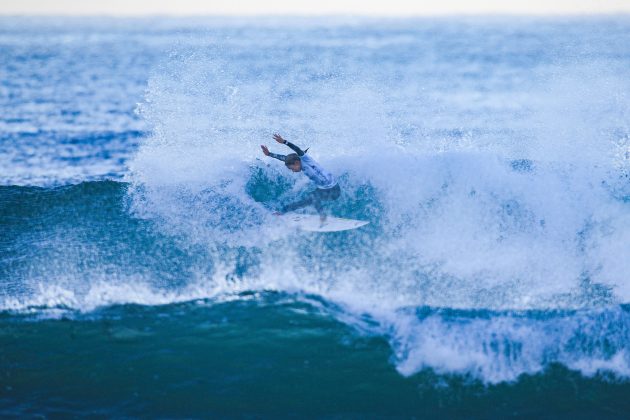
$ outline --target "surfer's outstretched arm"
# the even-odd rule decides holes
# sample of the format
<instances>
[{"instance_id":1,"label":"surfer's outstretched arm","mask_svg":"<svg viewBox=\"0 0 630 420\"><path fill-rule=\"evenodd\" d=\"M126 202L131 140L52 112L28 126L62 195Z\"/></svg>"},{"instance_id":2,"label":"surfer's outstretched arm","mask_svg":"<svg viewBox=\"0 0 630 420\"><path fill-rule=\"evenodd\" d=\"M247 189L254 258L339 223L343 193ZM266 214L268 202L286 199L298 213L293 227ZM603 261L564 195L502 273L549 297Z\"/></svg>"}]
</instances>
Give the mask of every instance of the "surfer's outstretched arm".
<instances>
[{"instance_id":1,"label":"surfer's outstretched arm","mask_svg":"<svg viewBox=\"0 0 630 420\"><path fill-rule=\"evenodd\" d=\"M286 157L285 155L284 155L273 153L268 150L267 146L263 145L260 145L264 155L280 160L284 162Z\"/></svg>"},{"instance_id":2,"label":"surfer's outstretched arm","mask_svg":"<svg viewBox=\"0 0 630 420\"><path fill-rule=\"evenodd\" d=\"M299 156L303 156L305 153L305 151L301 150L299 147L288 141L284 139L278 134L274 134L273 137L278 143L284 144L288 146L290 148Z\"/></svg>"}]
</instances>

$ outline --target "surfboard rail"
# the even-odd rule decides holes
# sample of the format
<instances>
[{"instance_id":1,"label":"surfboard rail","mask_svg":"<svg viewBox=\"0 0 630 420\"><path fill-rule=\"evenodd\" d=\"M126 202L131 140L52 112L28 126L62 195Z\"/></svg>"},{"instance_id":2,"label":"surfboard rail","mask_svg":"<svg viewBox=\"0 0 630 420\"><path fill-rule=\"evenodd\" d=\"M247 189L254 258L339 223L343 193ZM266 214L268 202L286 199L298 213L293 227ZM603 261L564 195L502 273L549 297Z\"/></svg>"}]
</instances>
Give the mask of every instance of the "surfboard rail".
<instances>
[{"instance_id":1,"label":"surfboard rail","mask_svg":"<svg viewBox=\"0 0 630 420\"><path fill-rule=\"evenodd\" d=\"M369 221L359 220L329 216L322 222L319 215L309 214L291 214L282 215L283 220L289 225L295 227L300 230L312 232L335 232L356 229L370 223Z\"/></svg>"}]
</instances>

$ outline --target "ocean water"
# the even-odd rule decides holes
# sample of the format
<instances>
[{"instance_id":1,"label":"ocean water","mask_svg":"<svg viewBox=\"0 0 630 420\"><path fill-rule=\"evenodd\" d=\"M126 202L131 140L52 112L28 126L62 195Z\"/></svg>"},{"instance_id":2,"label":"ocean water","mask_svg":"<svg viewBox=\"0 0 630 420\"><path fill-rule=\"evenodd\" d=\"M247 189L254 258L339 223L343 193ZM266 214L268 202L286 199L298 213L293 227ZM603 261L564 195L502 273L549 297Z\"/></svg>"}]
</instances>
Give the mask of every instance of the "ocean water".
<instances>
[{"instance_id":1,"label":"ocean water","mask_svg":"<svg viewBox=\"0 0 630 420\"><path fill-rule=\"evenodd\" d=\"M4 417L297 417L494 418L517 417L628 418L630 403L630 17L538 18L497 17L420 19L295 18L213 19L0 18L0 414ZM326 209L333 215L369 220L370 225L353 231L326 234L306 233L287 228L270 212L312 188L304 177L261 155L259 144L284 152L270 137L277 132L304 148L339 178L343 195Z\"/></svg>"}]
</instances>

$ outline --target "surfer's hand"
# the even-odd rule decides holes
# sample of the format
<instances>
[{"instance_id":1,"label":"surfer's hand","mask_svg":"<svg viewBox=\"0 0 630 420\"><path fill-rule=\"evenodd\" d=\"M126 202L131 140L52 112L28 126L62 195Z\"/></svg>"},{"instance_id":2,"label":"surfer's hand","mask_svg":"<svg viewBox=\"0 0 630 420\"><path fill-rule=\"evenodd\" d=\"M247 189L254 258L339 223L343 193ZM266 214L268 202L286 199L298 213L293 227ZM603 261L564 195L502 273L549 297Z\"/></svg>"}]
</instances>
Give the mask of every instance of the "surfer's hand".
<instances>
[{"instance_id":1,"label":"surfer's hand","mask_svg":"<svg viewBox=\"0 0 630 420\"><path fill-rule=\"evenodd\" d=\"M286 142L286 140L282 138L279 134L274 134L273 137L278 143L285 144Z\"/></svg>"},{"instance_id":2,"label":"surfer's hand","mask_svg":"<svg viewBox=\"0 0 630 420\"><path fill-rule=\"evenodd\" d=\"M265 156L269 156L270 154L269 150L268 150L267 146L263 145L261 145L261 148Z\"/></svg>"}]
</instances>

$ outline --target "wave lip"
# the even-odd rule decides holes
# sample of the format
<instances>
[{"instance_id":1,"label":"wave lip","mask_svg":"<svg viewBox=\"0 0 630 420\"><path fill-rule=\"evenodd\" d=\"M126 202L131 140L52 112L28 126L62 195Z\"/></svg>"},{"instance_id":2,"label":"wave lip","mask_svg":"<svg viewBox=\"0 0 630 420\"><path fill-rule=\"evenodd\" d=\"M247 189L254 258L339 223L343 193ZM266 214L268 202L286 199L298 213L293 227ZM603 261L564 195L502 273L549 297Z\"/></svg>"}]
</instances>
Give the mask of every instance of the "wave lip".
<instances>
[{"instance_id":1,"label":"wave lip","mask_svg":"<svg viewBox=\"0 0 630 420\"><path fill-rule=\"evenodd\" d=\"M439 376L458 377L488 385L517 382L523 375L532 376L543 374L554 365L559 365L588 377L625 382L630 381L630 308L626 305L611 306L597 309L504 311L414 307L385 311L364 312L297 290L290 293L246 288L227 294L210 282L204 288L201 284L178 292L152 289L130 279L129 284L114 286L103 283L96 284L84 295L78 295L68 289L41 286L37 296L28 300L12 299L2 301L2 312L24 320L97 318L113 312L120 314L123 324L127 305L139 305L149 309L159 306L162 314L182 314L181 304L198 303L212 307L228 302L237 302L244 317L254 309L248 305L271 305L291 316L314 316L334 319L351 328L359 335L386 339L391 348L393 365L403 377L412 377L428 369Z\"/></svg>"}]
</instances>

